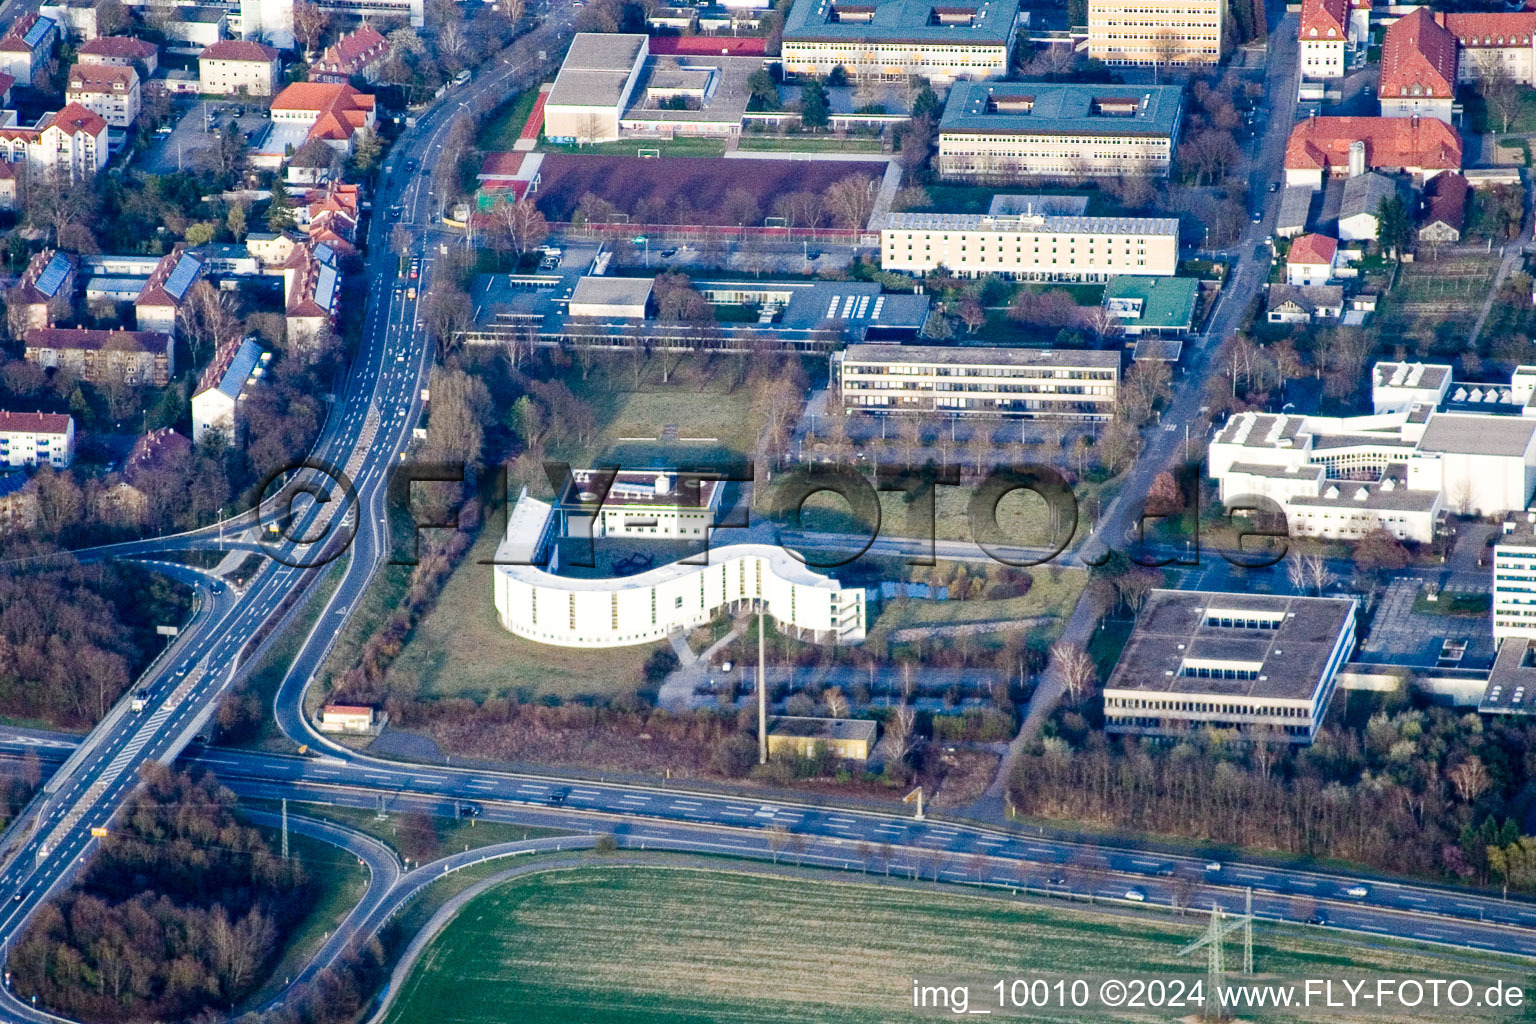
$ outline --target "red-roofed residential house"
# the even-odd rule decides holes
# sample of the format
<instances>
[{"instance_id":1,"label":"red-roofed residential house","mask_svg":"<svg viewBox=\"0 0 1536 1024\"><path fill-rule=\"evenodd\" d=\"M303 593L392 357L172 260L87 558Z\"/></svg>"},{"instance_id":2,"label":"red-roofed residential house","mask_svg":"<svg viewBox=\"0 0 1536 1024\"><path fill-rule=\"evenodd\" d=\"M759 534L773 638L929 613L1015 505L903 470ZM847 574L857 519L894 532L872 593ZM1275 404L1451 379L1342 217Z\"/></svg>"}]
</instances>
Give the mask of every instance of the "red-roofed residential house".
<instances>
[{"instance_id":1,"label":"red-roofed residential house","mask_svg":"<svg viewBox=\"0 0 1536 1024\"><path fill-rule=\"evenodd\" d=\"M1434 117L1451 124L1455 88L1458 78L1456 37L1438 21L1427 7L1420 7L1391 25L1387 30L1382 52L1378 93L1383 117Z\"/></svg>"},{"instance_id":2,"label":"red-roofed residential house","mask_svg":"<svg viewBox=\"0 0 1536 1024\"><path fill-rule=\"evenodd\" d=\"M202 93L222 95L272 96L279 78L280 69L279 50L253 40L222 40L203 49L199 55L199 86Z\"/></svg>"},{"instance_id":3,"label":"red-roofed residential house","mask_svg":"<svg viewBox=\"0 0 1536 1024\"><path fill-rule=\"evenodd\" d=\"M132 37L120 36L103 36L82 43L76 51L78 63L114 66L133 66L145 76L153 75L158 66L158 45Z\"/></svg>"},{"instance_id":4,"label":"red-roofed residential house","mask_svg":"<svg viewBox=\"0 0 1536 1024\"><path fill-rule=\"evenodd\" d=\"M17 165L5 160L0 160L0 210L15 210L18 206L18 172Z\"/></svg>"},{"instance_id":5,"label":"red-roofed residential house","mask_svg":"<svg viewBox=\"0 0 1536 1024\"><path fill-rule=\"evenodd\" d=\"M390 46L386 38L370 26L365 24L353 32L342 36L337 42L323 52L316 62L310 66L309 81L328 83L347 83L354 75L370 82L376 80L377 69L389 52Z\"/></svg>"},{"instance_id":6,"label":"red-roofed residential house","mask_svg":"<svg viewBox=\"0 0 1536 1024\"><path fill-rule=\"evenodd\" d=\"M274 130L288 126L307 128L301 143L316 140L324 141L343 155L349 155L358 131L371 131L375 123L375 98L347 84L311 82L302 82L288 85L273 100L271 111Z\"/></svg>"},{"instance_id":7,"label":"red-roofed residential house","mask_svg":"<svg viewBox=\"0 0 1536 1024\"><path fill-rule=\"evenodd\" d=\"M90 383L117 380L132 384L164 386L175 373L173 341L169 334L144 331L119 331L55 328L37 328L24 332L24 359L47 368L63 367Z\"/></svg>"},{"instance_id":8,"label":"red-roofed residential house","mask_svg":"<svg viewBox=\"0 0 1536 1024\"><path fill-rule=\"evenodd\" d=\"M35 126L0 128L0 158L14 163L25 161L35 169L63 168L73 181L88 177L104 166L107 159L107 120L74 102L57 112L44 115Z\"/></svg>"},{"instance_id":9,"label":"red-roofed residential house","mask_svg":"<svg viewBox=\"0 0 1536 1024\"><path fill-rule=\"evenodd\" d=\"M46 464L58 468L68 467L73 461L75 437L75 424L71 415L33 412L17 412L0 410L0 466L16 468Z\"/></svg>"},{"instance_id":10,"label":"red-roofed residential house","mask_svg":"<svg viewBox=\"0 0 1536 1024\"><path fill-rule=\"evenodd\" d=\"M1425 189L1423 213L1418 230L1418 237L1422 241L1440 244L1453 244L1459 241L1465 221L1467 201L1470 188L1467 179L1457 172L1438 175Z\"/></svg>"},{"instance_id":11,"label":"red-roofed residential house","mask_svg":"<svg viewBox=\"0 0 1536 1024\"><path fill-rule=\"evenodd\" d=\"M1462 141L1456 130L1439 118L1411 117L1358 117L1318 116L1298 121L1288 139L1285 156L1286 184L1321 188L1323 176L1344 177L1350 173L1351 147L1358 142L1359 169L1409 173L1426 181L1443 171L1461 169Z\"/></svg>"},{"instance_id":12,"label":"red-roofed residential house","mask_svg":"<svg viewBox=\"0 0 1536 1024\"><path fill-rule=\"evenodd\" d=\"M1299 28L1299 74L1304 79L1329 79L1342 77L1346 70L1347 25L1349 0L1303 0Z\"/></svg>"},{"instance_id":13,"label":"red-roofed residential house","mask_svg":"<svg viewBox=\"0 0 1536 1024\"><path fill-rule=\"evenodd\" d=\"M300 216L300 224L312 242L324 243L343 253L355 253L356 227L359 216L359 187L355 185L332 182L325 188L313 189L306 193Z\"/></svg>"},{"instance_id":14,"label":"red-roofed residential house","mask_svg":"<svg viewBox=\"0 0 1536 1024\"><path fill-rule=\"evenodd\" d=\"M75 103L102 116L110 126L127 128L136 119L141 107L141 90L138 72L132 66L102 65L78 63L69 72L66 95L70 103Z\"/></svg>"},{"instance_id":15,"label":"red-roofed residential house","mask_svg":"<svg viewBox=\"0 0 1536 1024\"><path fill-rule=\"evenodd\" d=\"M1313 233L1300 236L1294 240L1287 256L1287 283L1293 286L1302 287L1328 284L1333 277L1338 258L1338 241L1332 237Z\"/></svg>"}]
</instances>

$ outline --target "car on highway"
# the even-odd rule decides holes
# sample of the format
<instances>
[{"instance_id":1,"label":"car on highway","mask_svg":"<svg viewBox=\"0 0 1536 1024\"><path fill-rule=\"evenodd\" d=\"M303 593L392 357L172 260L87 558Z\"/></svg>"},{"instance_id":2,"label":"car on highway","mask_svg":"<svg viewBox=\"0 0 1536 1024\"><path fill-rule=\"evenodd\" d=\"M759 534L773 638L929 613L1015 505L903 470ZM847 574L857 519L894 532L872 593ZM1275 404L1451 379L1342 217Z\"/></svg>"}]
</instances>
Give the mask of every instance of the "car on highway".
<instances>
[{"instance_id":1,"label":"car on highway","mask_svg":"<svg viewBox=\"0 0 1536 1024\"><path fill-rule=\"evenodd\" d=\"M131 710L136 713L141 712L146 708L150 698L149 690L141 688L134 693L131 702Z\"/></svg>"},{"instance_id":2,"label":"car on highway","mask_svg":"<svg viewBox=\"0 0 1536 1024\"><path fill-rule=\"evenodd\" d=\"M673 248L670 248L660 251L660 258L669 259L673 257L677 254L677 249Z\"/></svg>"},{"instance_id":3,"label":"car on highway","mask_svg":"<svg viewBox=\"0 0 1536 1024\"><path fill-rule=\"evenodd\" d=\"M471 801L460 801L458 805L459 814L465 817L479 817L482 813L482 809L480 805Z\"/></svg>"},{"instance_id":4,"label":"car on highway","mask_svg":"<svg viewBox=\"0 0 1536 1024\"><path fill-rule=\"evenodd\" d=\"M454 77L453 81L456 86L461 86L467 84L471 78L471 73L467 68L457 73Z\"/></svg>"},{"instance_id":5,"label":"car on highway","mask_svg":"<svg viewBox=\"0 0 1536 1024\"><path fill-rule=\"evenodd\" d=\"M1348 888L1343 892L1345 896L1355 899L1364 899L1369 893L1368 887L1361 885L1355 885Z\"/></svg>"},{"instance_id":6,"label":"car on highway","mask_svg":"<svg viewBox=\"0 0 1536 1024\"><path fill-rule=\"evenodd\" d=\"M558 807L564 805L571 791L569 787L560 787L551 791L546 798L546 803L550 806Z\"/></svg>"},{"instance_id":7,"label":"car on highway","mask_svg":"<svg viewBox=\"0 0 1536 1024\"><path fill-rule=\"evenodd\" d=\"M421 267L421 261L418 259L413 259L410 264L409 273L409 279L414 280L419 279Z\"/></svg>"},{"instance_id":8,"label":"car on highway","mask_svg":"<svg viewBox=\"0 0 1536 1024\"><path fill-rule=\"evenodd\" d=\"M1056 885L1063 885L1067 884L1066 876L1062 873L1058 872L1052 874L1048 879L1049 884Z\"/></svg>"},{"instance_id":9,"label":"car on highway","mask_svg":"<svg viewBox=\"0 0 1536 1024\"><path fill-rule=\"evenodd\" d=\"M1259 224L1263 222L1263 211L1254 211L1251 215L1251 222L1255 224Z\"/></svg>"},{"instance_id":10,"label":"car on highway","mask_svg":"<svg viewBox=\"0 0 1536 1024\"><path fill-rule=\"evenodd\" d=\"M1313 925L1322 926L1328 924L1328 918L1323 912L1319 911L1310 916L1307 923Z\"/></svg>"},{"instance_id":11,"label":"car on highway","mask_svg":"<svg viewBox=\"0 0 1536 1024\"><path fill-rule=\"evenodd\" d=\"M1222 864L1219 862L1214 861L1206 863L1204 870L1208 873L1214 873L1222 871Z\"/></svg>"},{"instance_id":12,"label":"car on highway","mask_svg":"<svg viewBox=\"0 0 1536 1024\"><path fill-rule=\"evenodd\" d=\"M815 261L820 259L823 254L819 251L809 251L805 254L808 261Z\"/></svg>"},{"instance_id":13,"label":"car on highway","mask_svg":"<svg viewBox=\"0 0 1536 1024\"><path fill-rule=\"evenodd\" d=\"M420 165L419 160L412 158L407 160L405 167L406 173L414 173L419 169Z\"/></svg>"},{"instance_id":14,"label":"car on highway","mask_svg":"<svg viewBox=\"0 0 1536 1024\"><path fill-rule=\"evenodd\" d=\"M1124 895L1124 899L1135 902L1145 902L1146 898L1146 894L1142 890L1133 888L1127 891Z\"/></svg>"},{"instance_id":15,"label":"car on highway","mask_svg":"<svg viewBox=\"0 0 1536 1024\"><path fill-rule=\"evenodd\" d=\"M414 301L417 297L417 290L415 287L411 287L406 290L405 298L410 301Z\"/></svg>"}]
</instances>

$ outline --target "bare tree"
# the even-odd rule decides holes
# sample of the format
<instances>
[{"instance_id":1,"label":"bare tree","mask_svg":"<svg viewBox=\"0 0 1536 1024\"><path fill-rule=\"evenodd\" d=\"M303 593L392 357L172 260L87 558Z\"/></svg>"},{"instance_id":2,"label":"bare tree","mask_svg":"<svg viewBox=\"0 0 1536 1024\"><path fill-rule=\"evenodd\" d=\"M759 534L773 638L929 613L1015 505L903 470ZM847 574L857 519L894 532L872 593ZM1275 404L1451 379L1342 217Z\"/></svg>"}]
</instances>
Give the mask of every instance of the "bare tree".
<instances>
[{"instance_id":1,"label":"bare tree","mask_svg":"<svg viewBox=\"0 0 1536 1024\"><path fill-rule=\"evenodd\" d=\"M1490 788L1491 780L1487 768L1478 756L1470 755L1461 761L1448 772L1448 776L1460 799L1465 803L1473 803Z\"/></svg>"},{"instance_id":2,"label":"bare tree","mask_svg":"<svg viewBox=\"0 0 1536 1024\"><path fill-rule=\"evenodd\" d=\"M1082 703L1097 682L1097 670L1092 658L1082 647L1072 642L1059 641L1051 647L1052 659L1061 675L1069 696L1074 703Z\"/></svg>"},{"instance_id":3,"label":"bare tree","mask_svg":"<svg viewBox=\"0 0 1536 1024\"><path fill-rule=\"evenodd\" d=\"M827 205L842 226L851 230L860 230L866 227L873 212L879 189L879 182L872 177L856 174L836 182L827 189L826 197Z\"/></svg>"},{"instance_id":4,"label":"bare tree","mask_svg":"<svg viewBox=\"0 0 1536 1024\"><path fill-rule=\"evenodd\" d=\"M1476 88L1485 101L1488 111L1500 119L1500 132L1507 132L1511 120L1520 107L1522 89L1500 58L1503 52L1491 48L1473 50L1478 68Z\"/></svg>"},{"instance_id":5,"label":"bare tree","mask_svg":"<svg viewBox=\"0 0 1536 1024\"><path fill-rule=\"evenodd\" d=\"M330 24L330 14L316 4L305 0L300 0L293 4L292 13L294 36L305 46L306 56L313 54L318 48Z\"/></svg>"}]
</instances>

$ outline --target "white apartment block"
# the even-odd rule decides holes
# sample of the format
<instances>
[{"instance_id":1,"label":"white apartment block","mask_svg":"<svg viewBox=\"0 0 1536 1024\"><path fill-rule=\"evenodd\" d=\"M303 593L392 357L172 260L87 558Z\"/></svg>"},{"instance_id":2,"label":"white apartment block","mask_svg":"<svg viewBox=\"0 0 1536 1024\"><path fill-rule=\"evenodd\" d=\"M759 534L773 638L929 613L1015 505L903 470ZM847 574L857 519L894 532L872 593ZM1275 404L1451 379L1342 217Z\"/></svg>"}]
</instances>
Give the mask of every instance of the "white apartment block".
<instances>
[{"instance_id":1,"label":"white apartment block","mask_svg":"<svg viewBox=\"0 0 1536 1024\"><path fill-rule=\"evenodd\" d=\"M1218 64L1221 58L1227 10L1226 0L1088 0L1088 55L1112 65Z\"/></svg>"},{"instance_id":2,"label":"white apartment block","mask_svg":"<svg viewBox=\"0 0 1536 1024\"><path fill-rule=\"evenodd\" d=\"M1004 179L1042 175L1079 177L1131 175L1166 176L1169 172L1183 114L1182 88L1173 86L1092 85L1027 81L1023 82L959 82L952 89L939 127L938 167L941 178Z\"/></svg>"},{"instance_id":3,"label":"white apartment block","mask_svg":"<svg viewBox=\"0 0 1536 1024\"><path fill-rule=\"evenodd\" d=\"M1321 724L1336 685L1336 675L1354 650L1357 601L1348 598L1292 597L1193 591L1153 590L1103 690L1106 733L1179 738L1207 729L1236 733L1247 739L1309 745Z\"/></svg>"},{"instance_id":4,"label":"white apartment block","mask_svg":"<svg viewBox=\"0 0 1536 1024\"><path fill-rule=\"evenodd\" d=\"M252 40L222 40L201 51L198 61L200 92L213 95L273 96L280 79L280 55L277 49Z\"/></svg>"},{"instance_id":5,"label":"white apartment block","mask_svg":"<svg viewBox=\"0 0 1536 1024\"><path fill-rule=\"evenodd\" d=\"M556 505L530 498L525 489L513 508L493 566L493 599L500 623L511 633L539 643L578 648L622 647L654 642L707 623L722 610L760 606L783 630L817 643L856 643L864 639L866 624L864 588L845 588L836 580L817 574L780 545L726 544L628 577L561 576L558 540L563 536Z\"/></svg>"},{"instance_id":6,"label":"white apartment block","mask_svg":"<svg viewBox=\"0 0 1536 1024\"><path fill-rule=\"evenodd\" d=\"M108 157L107 139L108 125L105 117L76 103L72 103L55 113L45 114L36 126L0 128L0 158L13 163L25 161L33 170L51 171L57 170L74 181L90 177L106 164Z\"/></svg>"},{"instance_id":7,"label":"white apartment block","mask_svg":"<svg viewBox=\"0 0 1536 1024\"><path fill-rule=\"evenodd\" d=\"M60 469L68 467L74 461L75 425L72 415L0 411L0 467L17 468L47 465Z\"/></svg>"},{"instance_id":8,"label":"white apartment block","mask_svg":"<svg viewBox=\"0 0 1536 1024\"><path fill-rule=\"evenodd\" d=\"M73 67L68 75L66 96L68 101L100 115L109 126L124 128L131 126L141 109L141 86L138 72L132 67L80 63Z\"/></svg>"},{"instance_id":9,"label":"white apartment block","mask_svg":"<svg viewBox=\"0 0 1536 1024\"><path fill-rule=\"evenodd\" d=\"M1503 534L1496 538L1492 553L1493 564L1492 583L1492 631L1496 642L1511 636L1536 637L1536 512L1524 512L1510 515L1503 524Z\"/></svg>"},{"instance_id":10,"label":"white apartment block","mask_svg":"<svg viewBox=\"0 0 1536 1024\"><path fill-rule=\"evenodd\" d=\"M917 413L945 412L1040 419L1107 420L1113 417L1119 381L1120 354L1109 351L1049 350L1022 348L855 344L832 356L832 372L846 412Z\"/></svg>"},{"instance_id":11,"label":"white apartment block","mask_svg":"<svg viewBox=\"0 0 1536 1024\"><path fill-rule=\"evenodd\" d=\"M785 72L792 75L824 75L841 66L850 77L903 80L915 75L938 82L1005 76L1021 19L1017 5L989 0L967 4L940 4L927 0L794 0L782 32L782 59Z\"/></svg>"},{"instance_id":12,"label":"white apartment block","mask_svg":"<svg viewBox=\"0 0 1536 1024\"><path fill-rule=\"evenodd\" d=\"M882 268L923 275L941 266L962 277L994 274L1013 279L1033 281L1105 281L1120 275L1173 276L1177 270L1179 221L1173 218L1148 218L924 213L890 214L881 230Z\"/></svg>"},{"instance_id":13,"label":"white apartment block","mask_svg":"<svg viewBox=\"0 0 1536 1024\"><path fill-rule=\"evenodd\" d=\"M1209 476L1218 482L1221 501L1230 507L1254 498L1270 498L1285 514L1291 535L1355 540L1379 528L1403 540L1431 541L1439 520L1448 514L1493 516L1528 507L1536 482L1536 367L1518 367L1510 385L1452 385L1449 367L1379 362L1373 370L1374 413L1366 416L1332 417L1240 413L1216 431L1208 451Z\"/></svg>"}]
</instances>

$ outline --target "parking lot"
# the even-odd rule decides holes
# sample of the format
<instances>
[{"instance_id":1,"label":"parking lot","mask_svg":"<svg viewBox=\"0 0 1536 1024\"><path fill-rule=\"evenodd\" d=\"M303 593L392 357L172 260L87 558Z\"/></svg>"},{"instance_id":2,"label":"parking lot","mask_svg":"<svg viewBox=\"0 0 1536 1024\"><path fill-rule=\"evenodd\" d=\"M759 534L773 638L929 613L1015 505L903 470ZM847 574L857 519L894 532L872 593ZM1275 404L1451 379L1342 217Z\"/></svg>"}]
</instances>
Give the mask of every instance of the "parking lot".
<instances>
[{"instance_id":1,"label":"parking lot","mask_svg":"<svg viewBox=\"0 0 1536 1024\"><path fill-rule=\"evenodd\" d=\"M169 173L198 166L200 154L214 144L215 136L209 126L216 128L235 116L237 110L243 108L245 114L235 118L241 130L249 133L248 141L255 142L270 123L264 108L251 102L221 101L183 101L177 103L178 118L170 132L159 136L159 141L139 158L139 166L152 173Z\"/></svg>"}]
</instances>

